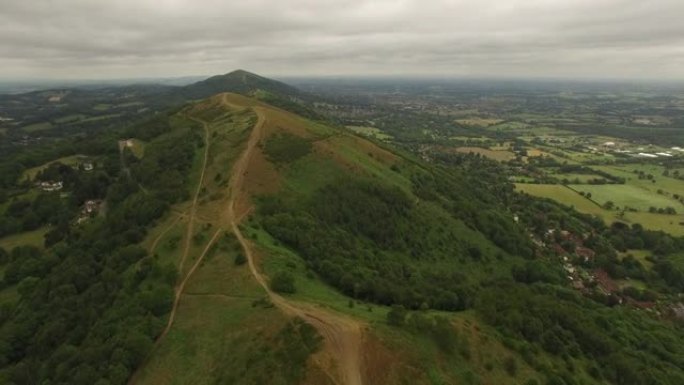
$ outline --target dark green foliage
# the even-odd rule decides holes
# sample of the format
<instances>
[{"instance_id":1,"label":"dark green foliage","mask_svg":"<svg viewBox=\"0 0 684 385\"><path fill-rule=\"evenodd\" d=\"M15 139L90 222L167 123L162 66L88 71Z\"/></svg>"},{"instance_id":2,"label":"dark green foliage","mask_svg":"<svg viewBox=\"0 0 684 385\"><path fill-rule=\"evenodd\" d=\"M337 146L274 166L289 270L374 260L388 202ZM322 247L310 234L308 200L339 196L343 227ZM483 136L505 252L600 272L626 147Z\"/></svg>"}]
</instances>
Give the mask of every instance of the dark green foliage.
<instances>
[{"instance_id":1,"label":"dark green foliage","mask_svg":"<svg viewBox=\"0 0 684 385\"><path fill-rule=\"evenodd\" d=\"M156 190L159 198L169 202L176 202L187 198L189 194L185 188L196 148L199 144L203 143L199 130L182 129L162 136L147 144L145 151L145 157L137 163L130 165L134 178L142 182L145 186Z\"/></svg>"},{"instance_id":2,"label":"dark green foliage","mask_svg":"<svg viewBox=\"0 0 684 385\"><path fill-rule=\"evenodd\" d=\"M402 326L406 320L407 312L405 308L401 305L393 305L390 310L387 314L387 321L389 325L396 326Z\"/></svg>"},{"instance_id":3,"label":"dark green foliage","mask_svg":"<svg viewBox=\"0 0 684 385\"><path fill-rule=\"evenodd\" d=\"M407 308L417 309L424 303L433 308L456 310L470 306L472 286L477 278L465 276L464 269L471 264L481 264L485 258L491 260L490 256L472 243L468 236L457 231L462 224L428 204L419 208L402 190L383 185L375 181L362 179L342 179L315 192L311 198L294 205L278 199L264 199L261 207L264 228L285 244L297 250L320 276L349 296L388 305L401 304Z\"/></svg>"},{"instance_id":4,"label":"dark green foliage","mask_svg":"<svg viewBox=\"0 0 684 385\"><path fill-rule=\"evenodd\" d=\"M595 303L569 290L547 285L535 285L529 286L507 282L485 288L479 296L476 308L482 319L495 326L510 338L527 341L553 355L561 357L568 355L598 362L598 366L591 370L593 377L604 377L612 383L627 384L679 384L684 378L684 330L652 319L647 315L633 310L607 307ZM556 374L547 376L550 381L567 381L570 375L562 374L562 380Z\"/></svg>"},{"instance_id":5,"label":"dark green foliage","mask_svg":"<svg viewBox=\"0 0 684 385\"><path fill-rule=\"evenodd\" d=\"M272 136L267 139L264 146L264 150L269 160L275 163L290 163L308 154L312 150L312 145L310 141L295 135L287 133L281 133Z\"/></svg>"},{"instance_id":6,"label":"dark green foliage","mask_svg":"<svg viewBox=\"0 0 684 385\"><path fill-rule=\"evenodd\" d=\"M390 325L398 327L402 327L406 330L426 336L433 340L439 349L444 353L451 354L459 350L465 359L469 353L468 340L460 338L456 330L447 317L437 316L429 316L422 312L407 312L401 305L394 305L387 315L387 320Z\"/></svg>"},{"instance_id":7,"label":"dark green foliage","mask_svg":"<svg viewBox=\"0 0 684 385\"><path fill-rule=\"evenodd\" d=\"M235 256L234 260L234 264L237 266L239 266L244 265L247 261L247 259L245 255L242 251L239 251Z\"/></svg>"},{"instance_id":8,"label":"dark green foliage","mask_svg":"<svg viewBox=\"0 0 684 385\"><path fill-rule=\"evenodd\" d=\"M296 292L296 289L293 275L285 271L281 271L276 273L271 280L270 285L271 289L276 292L279 293L291 294Z\"/></svg>"},{"instance_id":9,"label":"dark green foliage","mask_svg":"<svg viewBox=\"0 0 684 385\"><path fill-rule=\"evenodd\" d=\"M61 200L57 194L40 194L31 202L18 201L3 218L24 217L29 212L37 218L37 223L56 223L46 240L46 244L54 246L44 252L30 247L18 247L11 251L3 279L6 284L16 284L21 299L9 308L3 305L0 329L0 382L11 384L125 384L130 374L149 353L155 339L164 327L164 318L172 306L177 272L173 266L165 266L136 244L144 238L148 226L165 213L169 205L187 194L186 177L176 178L179 172L186 174L193 161L197 137L190 129L173 131L152 139L146 149L145 160L131 166L133 173L110 174L95 172L87 175L77 174L71 185L73 192L70 200ZM73 212L67 210L86 197L90 199L99 197L106 199L107 213L106 218L94 218L80 227L72 228ZM168 128L150 128L150 138ZM57 168L62 177L68 174ZM113 172L124 171L112 167Z\"/></svg>"},{"instance_id":10,"label":"dark green foliage","mask_svg":"<svg viewBox=\"0 0 684 385\"><path fill-rule=\"evenodd\" d=\"M519 282L528 283L544 282L545 283L559 284L565 281L563 272L559 265L549 262L538 260L533 260L531 261L527 261L523 266L514 266L512 270L512 274L515 280Z\"/></svg>"}]
</instances>

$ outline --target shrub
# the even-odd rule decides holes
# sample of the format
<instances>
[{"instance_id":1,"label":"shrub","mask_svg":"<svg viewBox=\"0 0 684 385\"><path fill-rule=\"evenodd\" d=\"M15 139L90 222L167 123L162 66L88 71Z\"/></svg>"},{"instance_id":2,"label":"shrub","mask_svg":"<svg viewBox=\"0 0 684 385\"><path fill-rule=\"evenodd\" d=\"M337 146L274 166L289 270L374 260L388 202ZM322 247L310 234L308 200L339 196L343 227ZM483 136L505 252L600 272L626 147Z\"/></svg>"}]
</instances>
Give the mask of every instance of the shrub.
<instances>
[{"instance_id":1,"label":"shrub","mask_svg":"<svg viewBox=\"0 0 684 385\"><path fill-rule=\"evenodd\" d=\"M294 277L290 273L281 271L275 274L271 280L270 285L272 290L278 293L282 293L291 294L296 292L294 281Z\"/></svg>"}]
</instances>

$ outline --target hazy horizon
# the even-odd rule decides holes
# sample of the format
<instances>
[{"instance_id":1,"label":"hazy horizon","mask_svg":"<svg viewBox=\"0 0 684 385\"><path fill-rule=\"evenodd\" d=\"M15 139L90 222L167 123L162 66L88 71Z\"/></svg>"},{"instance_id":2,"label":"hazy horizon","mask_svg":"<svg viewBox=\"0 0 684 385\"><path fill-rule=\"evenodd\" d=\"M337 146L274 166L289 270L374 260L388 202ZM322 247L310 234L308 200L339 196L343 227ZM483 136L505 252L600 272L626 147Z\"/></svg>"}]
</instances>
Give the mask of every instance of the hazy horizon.
<instances>
[{"instance_id":1,"label":"hazy horizon","mask_svg":"<svg viewBox=\"0 0 684 385\"><path fill-rule=\"evenodd\" d=\"M211 0L198 5L188 0L126 0L96 4L88 0L34 1L3 0L0 4L0 78L57 80L178 77L219 74L241 67L271 77L308 76L410 76L594 79L623 79L684 80L684 24L680 20L684 10L684 3L677 0L635 2L630 0L568 1L561 0L359 1L263 0L244 2Z\"/></svg>"}]
</instances>

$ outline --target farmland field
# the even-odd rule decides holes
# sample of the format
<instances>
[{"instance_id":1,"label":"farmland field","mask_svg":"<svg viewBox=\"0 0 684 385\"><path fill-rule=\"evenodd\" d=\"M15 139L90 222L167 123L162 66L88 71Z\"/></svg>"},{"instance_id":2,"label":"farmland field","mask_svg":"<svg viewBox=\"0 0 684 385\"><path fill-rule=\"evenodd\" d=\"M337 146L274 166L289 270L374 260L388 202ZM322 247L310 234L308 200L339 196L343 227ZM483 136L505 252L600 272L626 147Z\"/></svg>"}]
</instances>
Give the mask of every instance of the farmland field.
<instances>
[{"instance_id":1,"label":"farmland field","mask_svg":"<svg viewBox=\"0 0 684 385\"><path fill-rule=\"evenodd\" d=\"M598 216L608 224L618 221L630 224L640 223L644 228L658 231L659 230L678 236L684 236L684 226L679 223L684 222L684 214L673 215L669 215L645 212L627 212L621 217L619 211L611 211L604 209L597 204L575 192L569 188L562 185L552 185L516 183L516 189L534 196L551 199L566 205L573 206L577 211ZM589 187L596 187L588 185L579 185L580 188ZM620 185L606 185L608 186L625 187Z\"/></svg>"},{"instance_id":2,"label":"farmland field","mask_svg":"<svg viewBox=\"0 0 684 385\"><path fill-rule=\"evenodd\" d=\"M531 195L555 200L569 206L574 206L576 210L585 213L597 215L602 217L606 214L605 210L600 207L588 199L583 197L576 192L567 187L560 185L528 184L521 184L516 184L516 189Z\"/></svg>"},{"instance_id":3,"label":"farmland field","mask_svg":"<svg viewBox=\"0 0 684 385\"><path fill-rule=\"evenodd\" d=\"M44 235L48 232L49 228L45 227L36 230L15 234L0 238L0 247L1 247L8 251L12 250L15 246L29 245L34 246L39 248L43 248L44 242Z\"/></svg>"},{"instance_id":4,"label":"farmland field","mask_svg":"<svg viewBox=\"0 0 684 385\"><path fill-rule=\"evenodd\" d=\"M385 140L392 139L392 136L375 127L357 126L348 126L346 127L358 134L373 137L378 139Z\"/></svg>"},{"instance_id":5,"label":"farmland field","mask_svg":"<svg viewBox=\"0 0 684 385\"><path fill-rule=\"evenodd\" d=\"M30 133L39 131L48 130L52 128L52 124L49 122L39 122L41 123L37 123L22 127L22 131L23 130Z\"/></svg>"},{"instance_id":6,"label":"farmland field","mask_svg":"<svg viewBox=\"0 0 684 385\"><path fill-rule=\"evenodd\" d=\"M31 168L25 171L24 172L21 179L34 179L37 174L41 171L45 169L50 165L54 163L59 162L66 165L74 166L79 163L79 159L84 157L81 155L72 155L74 156L69 156L56 159L39 166Z\"/></svg>"},{"instance_id":7,"label":"farmland field","mask_svg":"<svg viewBox=\"0 0 684 385\"><path fill-rule=\"evenodd\" d=\"M674 207L681 205L678 202L665 196L653 192L633 185L625 184L627 185L570 185L569 187L578 192L582 191L587 193L591 193L591 199L601 205L609 201L614 202L615 206L622 208L627 207L635 208L640 211L648 211L649 207L664 208L669 206Z\"/></svg>"}]
</instances>

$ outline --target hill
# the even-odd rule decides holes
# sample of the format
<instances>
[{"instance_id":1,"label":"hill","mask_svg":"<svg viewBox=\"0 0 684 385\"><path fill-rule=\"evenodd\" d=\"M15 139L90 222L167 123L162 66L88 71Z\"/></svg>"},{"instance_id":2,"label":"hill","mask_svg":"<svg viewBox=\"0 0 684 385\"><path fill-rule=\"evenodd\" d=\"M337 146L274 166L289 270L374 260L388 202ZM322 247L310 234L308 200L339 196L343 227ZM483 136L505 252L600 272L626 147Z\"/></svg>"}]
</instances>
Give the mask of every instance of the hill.
<instances>
[{"instance_id":1,"label":"hill","mask_svg":"<svg viewBox=\"0 0 684 385\"><path fill-rule=\"evenodd\" d=\"M231 92L249 96L253 96L260 91L274 94L284 97L299 97L303 94L300 90L281 82L270 79L242 70L236 70L226 74L214 76L181 88L180 93L189 99L203 99L222 92Z\"/></svg>"},{"instance_id":2,"label":"hill","mask_svg":"<svg viewBox=\"0 0 684 385\"><path fill-rule=\"evenodd\" d=\"M538 205L514 193L513 187L496 172L496 164L477 156L458 156L450 167L431 164L344 131L240 95L222 93L197 106L210 127L229 121L230 111L247 111L257 119L232 167L227 200L215 207L210 198L203 215L208 218L227 205L227 209L214 220L233 230L254 280L282 315L299 318L314 328L322 338L322 345L310 351L304 371L287 383L401 383L401 378L411 378L412 383L598 383L618 381L640 381L639 371L625 372L625 364L652 367L649 377L663 379L677 378L683 373L671 369L681 363L681 351L664 356L641 350L637 340L660 346L662 332L681 342L684 335L667 324L660 324L636 311L614 309L585 298L571 289L561 265L544 256L549 252L534 245L525 226L538 221L539 215L548 215L582 231L590 227L581 217L558 208ZM163 355L154 356L142 383L155 383L173 363L188 360L179 354L179 340L167 340ZM608 333L600 325L606 320L625 325ZM195 278L213 271L201 261Z\"/></svg>"},{"instance_id":3,"label":"hill","mask_svg":"<svg viewBox=\"0 0 684 385\"><path fill-rule=\"evenodd\" d=\"M125 146L105 153L104 169L83 182L70 170L74 192L95 190L106 203L106 214L73 229L62 218L51 231L50 249L15 249L2 258L4 277L0 300L0 383L107 384L400 384L409 379L412 384L603 384L682 383L684 332L673 322L660 320L653 313L618 305L615 295L589 287L574 291L562 255L590 268L619 270L658 283L663 294L679 281L675 267L667 268L668 282L661 282L656 272L648 276L633 259L620 259L608 239L643 237L642 247L683 248L679 241L639 229L606 228L570 209L516 193L496 163L474 154L455 154L426 160L360 137L344 129L304 117L252 97L225 92L125 129L120 136L145 141L145 151L136 156ZM48 204L60 206L60 200L42 198L10 207L21 215L29 206L51 214ZM574 253L560 254L583 245L595 249L594 259L581 262ZM633 295L645 298L660 294L637 290Z\"/></svg>"}]
</instances>

